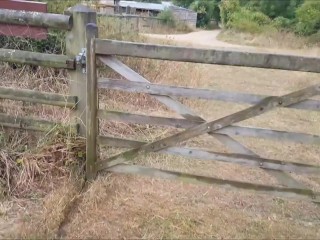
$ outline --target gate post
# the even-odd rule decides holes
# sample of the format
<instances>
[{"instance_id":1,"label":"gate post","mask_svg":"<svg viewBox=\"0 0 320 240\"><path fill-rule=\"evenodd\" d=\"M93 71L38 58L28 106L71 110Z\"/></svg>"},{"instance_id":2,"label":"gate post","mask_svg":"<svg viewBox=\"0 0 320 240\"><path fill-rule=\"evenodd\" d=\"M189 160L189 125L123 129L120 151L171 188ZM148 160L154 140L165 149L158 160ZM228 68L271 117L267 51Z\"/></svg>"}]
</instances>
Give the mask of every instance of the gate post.
<instances>
[{"instance_id":1,"label":"gate post","mask_svg":"<svg viewBox=\"0 0 320 240\"><path fill-rule=\"evenodd\" d=\"M98 99L97 76L96 58L95 49L95 40L98 36L98 28L96 24L90 23L86 25L86 37L87 59L87 63L86 67L87 71L87 88L86 86L87 93L86 106L87 104L86 119L87 126L86 129L86 179L89 180L95 177L97 168L96 164L97 158L97 148L98 126L97 112L98 108Z\"/></svg>"},{"instance_id":2,"label":"gate post","mask_svg":"<svg viewBox=\"0 0 320 240\"><path fill-rule=\"evenodd\" d=\"M80 4L71 8L68 12L72 17L73 25L72 29L68 33L66 37L66 54L72 58L76 58L76 69L69 71L70 85L70 95L78 96L78 101L76 110L72 112L73 118L79 125L79 135L84 137L86 133L86 94L87 96L86 81L85 61L86 53L86 26L88 23L92 23L96 24L97 20L97 15L95 11L86 6Z\"/></svg>"}]
</instances>

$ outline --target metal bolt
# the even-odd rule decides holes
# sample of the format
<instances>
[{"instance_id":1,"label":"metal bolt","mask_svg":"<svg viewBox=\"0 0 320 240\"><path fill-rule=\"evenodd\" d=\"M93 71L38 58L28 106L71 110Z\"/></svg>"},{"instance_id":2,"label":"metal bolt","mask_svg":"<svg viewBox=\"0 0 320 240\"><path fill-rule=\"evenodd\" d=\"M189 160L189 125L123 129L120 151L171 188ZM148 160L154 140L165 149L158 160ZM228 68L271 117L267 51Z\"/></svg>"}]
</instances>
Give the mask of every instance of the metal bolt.
<instances>
[{"instance_id":1,"label":"metal bolt","mask_svg":"<svg viewBox=\"0 0 320 240\"><path fill-rule=\"evenodd\" d=\"M148 85L145 87L148 89L150 89L150 86Z\"/></svg>"},{"instance_id":2,"label":"metal bolt","mask_svg":"<svg viewBox=\"0 0 320 240\"><path fill-rule=\"evenodd\" d=\"M263 163L260 163L259 166L262 167L263 165Z\"/></svg>"}]
</instances>

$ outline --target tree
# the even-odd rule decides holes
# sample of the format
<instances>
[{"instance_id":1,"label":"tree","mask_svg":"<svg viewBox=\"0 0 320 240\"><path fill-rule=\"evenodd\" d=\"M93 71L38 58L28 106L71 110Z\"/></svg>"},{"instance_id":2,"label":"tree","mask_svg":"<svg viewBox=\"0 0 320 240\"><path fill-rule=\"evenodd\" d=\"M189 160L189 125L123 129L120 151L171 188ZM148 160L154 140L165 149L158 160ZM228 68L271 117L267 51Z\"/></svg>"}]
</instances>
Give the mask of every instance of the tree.
<instances>
[{"instance_id":1,"label":"tree","mask_svg":"<svg viewBox=\"0 0 320 240\"><path fill-rule=\"evenodd\" d=\"M197 25L198 27L202 27L207 26L210 22L212 20L220 21L220 11L219 6L220 0L198 0L193 2L190 6L191 9L197 12Z\"/></svg>"},{"instance_id":2,"label":"tree","mask_svg":"<svg viewBox=\"0 0 320 240\"><path fill-rule=\"evenodd\" d=\"M296 12L297 18L296 32L301 35L310 35L316 33L320 31L320 1L318 1L306 0L303 5L302 4L300 8L298 8Z\"/></svg>"},{"instance_id":3,"label":"tree","mask_svg":"<svg viewBox=\"0 0 320 240\"><path fill-rule=\"evenodd\" d=\"M291 19L295 18L295 12L298 7L303 3L303 0L240 0L241 6L247 7L251 10L255 11L259 11L263 13L273 19L274 18L281 16L286 18Z\"/></svg>"}]
</instances>

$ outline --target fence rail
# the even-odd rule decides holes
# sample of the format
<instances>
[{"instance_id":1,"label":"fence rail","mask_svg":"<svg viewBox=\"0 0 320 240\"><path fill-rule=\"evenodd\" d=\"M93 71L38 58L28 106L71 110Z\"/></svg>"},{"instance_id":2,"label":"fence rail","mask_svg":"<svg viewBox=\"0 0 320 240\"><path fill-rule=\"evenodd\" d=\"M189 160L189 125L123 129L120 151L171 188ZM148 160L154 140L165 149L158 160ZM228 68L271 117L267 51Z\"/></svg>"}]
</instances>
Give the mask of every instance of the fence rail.
<instances>
[{"instance_id":1,"label":"fence rail","mask_svg":"<svg viewBox=\"0 0 320 240\"><path fill-rule=\"evenodd\" d=\"M219 130L218 129L217 133L222 134L233 136L252 137L270 139L277 141L285 141L308 144L320 144L320 136L310 134L284 131L280 131L271 129L248 127L232 125ZM169 118L153 116L136 114L120 112L112 111L98 110L97 117L104 120L120 122L135 124L146 124L166 127L181 128L185 129L196 126L200 124L204 123L204 121L194 121L185 119Z\"/></svg>"},{"instance_id":2,"label":"fence rail","mask_svg":"<svg viewBox=\"0 0 320 240\"><path fill-rule=\"evenodd\" d=\"M49 28L61 30L67 30L66 45L66 49L67 55L50 54L10 49L0 49L0 62L23 64L62 69L67 69L70 76L70 94L66 96L62 94L42 92L28 89L17 89L5 87L0 87L0 99L5 99L40 104L69 108L72 110L73 122L69 124L69 130L76 133L81 134L81 129L84 129L86 110L83 106L86 99L86 93L81 84L86 85L86 76L84 71L85 65L79 62L79 56L83 62L84 52L80 57L79 55L85 47L86 42L84 25L91 22L96 23L96 13L87 7L82 5L78 5L70 9L68 15L46 13L5 9L0 9L0 24L10 25L20 25L28 27L32 27ZM30 117L12 116L0 113L0 126L3 127L17 128L26 130L41 131L49 131L55 128L63 126L61 123L36 119ZM20 33L12 33L10 35L21 37ZM83 92L78 91L83 88Z\"/></svg>"},{"instance_id":3,"label":"fence rail","mask_svg":"<svg viewBox=\"0 0 320 240\"><path fill-rule=\"evenodd\" d=\"M320 73L320 58L314 57L306 57L300 56L265 53L233 50L232 51L218 48L212 49L200 49L181 47L147 44L108 40L96 39L96 53L99 55L112 55L136 57L165 60L187 62L211 64L252 67L277 69L310 72Z\"/></svg>"},{"instance_id":4,"label":"fence rail","mask_svg":"<svg viewBox=\"0 0 320 240\"><path fill-rule=\"evenodd\" d=\"M72 17L70 16L58 14L46 13L35 12L23 11L4 9L0 9L0 23L10 24L23 25L48 28L68 30L72 29Z\"/></svg>"},{"instance_id":5,"label":"fence rail","mask_svg":"<svg viewBox=\"0 0 320 240\"><path fill-rule=\"evenodd\" d=\"M117 80L104 78L100 78L98 81L99 88L104 88L129 92L138 93L145 93L154 95L165 96L170 96L192 98L199 99L214 100L244 104L256 104L258 103L267 97L272 97L260 95L231 92L221 91L206 89L201 89L181 87L175 86L156 84L137 82L132 82L121 80ZM308 100L288 106L284 106L289 108L304 109L309 110L320 111L320 101L316 100Z\"/></svg>"},{"instance_id":6,"label":"fence rail","mask_svg":"<svg viewBox=\"0 0 320 240\"><path fill-rule=\"evenodd\" d=\"M71 59L70 57L62 55L50 54L40 53L27 51L8 49L0 49L0 61L3 62L22 64L26 64L38 66L42 66L55 68L74 69L75 69L75 63L74 59Z\"/></svg>"},{"instance_id":7,"label":"fence rail","mask_svg":"<svg viewBox=\"0 0 320 240\"><path fill-rule=\"evenodd\" d=\"M32 90L24 89L17 89L4 87L0 87L0 99L4 99L20 101L28 102L32 103L36 103L55 106L70 108L76 108L77 98L76 96L67 96L60 94L50 93L46 93Z\"/></svg>"}]
</instances>

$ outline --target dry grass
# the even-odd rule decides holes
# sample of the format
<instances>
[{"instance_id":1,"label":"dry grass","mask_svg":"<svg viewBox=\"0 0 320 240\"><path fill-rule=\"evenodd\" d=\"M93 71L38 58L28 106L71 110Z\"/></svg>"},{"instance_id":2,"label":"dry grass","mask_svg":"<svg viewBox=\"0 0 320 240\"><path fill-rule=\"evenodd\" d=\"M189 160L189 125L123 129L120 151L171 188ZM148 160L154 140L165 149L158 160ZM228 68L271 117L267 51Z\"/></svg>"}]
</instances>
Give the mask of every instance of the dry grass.
<instances>
[{"instance_id":1,"label":"dry grass","mask_svg":"<svg viewBox=\"0 0 320 240\"><path fill-rule=\"evenodd\" d=\"M82 154L83 141L61 135L38 142L39 136L32 141L31 136L13 132L13 136L6 142L6 147L0 150L5 163L3 173L7 173L6 168L10 167L11 171L17 173L15 180L23 179L23 183L27 183L28 194L23 193L24 185L18 185L21 193L29 198L25 207L18 209L5 207L0 217L0 236L10 236L18 238L149 238L288 238L319 238L319 210L317 206L307 202L292 201L242 192L230 192L219 188L191 185L175 182L119 175L101 175L80 194L82 181L75 177L72 169L79 169L77 157ZM183 86L207 88L262 94L280 95L320 81L316 74L222 66L176 63L143 59L122 58L123 61L152 82ZM277 185L276 181L262 170L242 167L236 165L192 160L179 157L160 154L140 155L135 161L139 164L173 170L177 170L237 180ZM270 113L263 117L253 119L240 124L316 134L320 135L319 113L284 109ZM277 142L245 138L236 138L261 156L307 163L319 164L320 149L316 146ZM99 94L101 108L106 109L164 116L179 117L175 114L146 94L129 94L121 92L101 90ZM43 72L31 73L25 69L14 70L3 67L3 73L7 78L2 85L64 93L68 92L68 80L63 73ZM100 133L104 135L151 141L171 134L177 130L114 122L100 121ZM205 119L212 120L239 110L246 106L219 102L181 99L181 101ZM60 120L66 123L70 122L68 110L35 106L16 105L13 109L11 102L5 102L4 111L17 114L31 114L46 119ZM211 137L203 136L184 143L190 146L208 148L214 151L226 152L227 149ZM306 177L294 176L316 190L320 191L320 180L318 176L310 178ZM11 225L11 232L1 235L1 219L19 219ZM108 68L101 67L99 74L106 77L120 78ZM118 153L119 149L103 148L101 153L102 158ZM135 41L150 41L131 33L120 39ZM105 28L101 28L101 37L119 38ZM15 150L25 144L33 151ZM23 166L16 165L18 159L22 159ZM73 168L69 166L69 160L78 167ZM17 157L12 152L24 153ZM7 185L8 176L2 184ZM21 80L16 79L18 73ZM34 201L30 201L32 193ZM17 214L11 217L12 212Z\"/></svg>"},{"instance_id":2,"label":"dry grass","mask_svg":"<svg viewBox=\"0 0 320 240\"><path fill-rule=\"evenodd\" d=\"M308 54L313 54L311 53L319 54L319 43L311 43L309 39L305 37L300 37L291 32L271 31L258 34L239 32L232 30L224 30L218 37L218 39L227 42L239 45L253 46L257 47L261 47L273 49L291 49L300 50L304 49Z\"/></svg>"}]
</instances>

